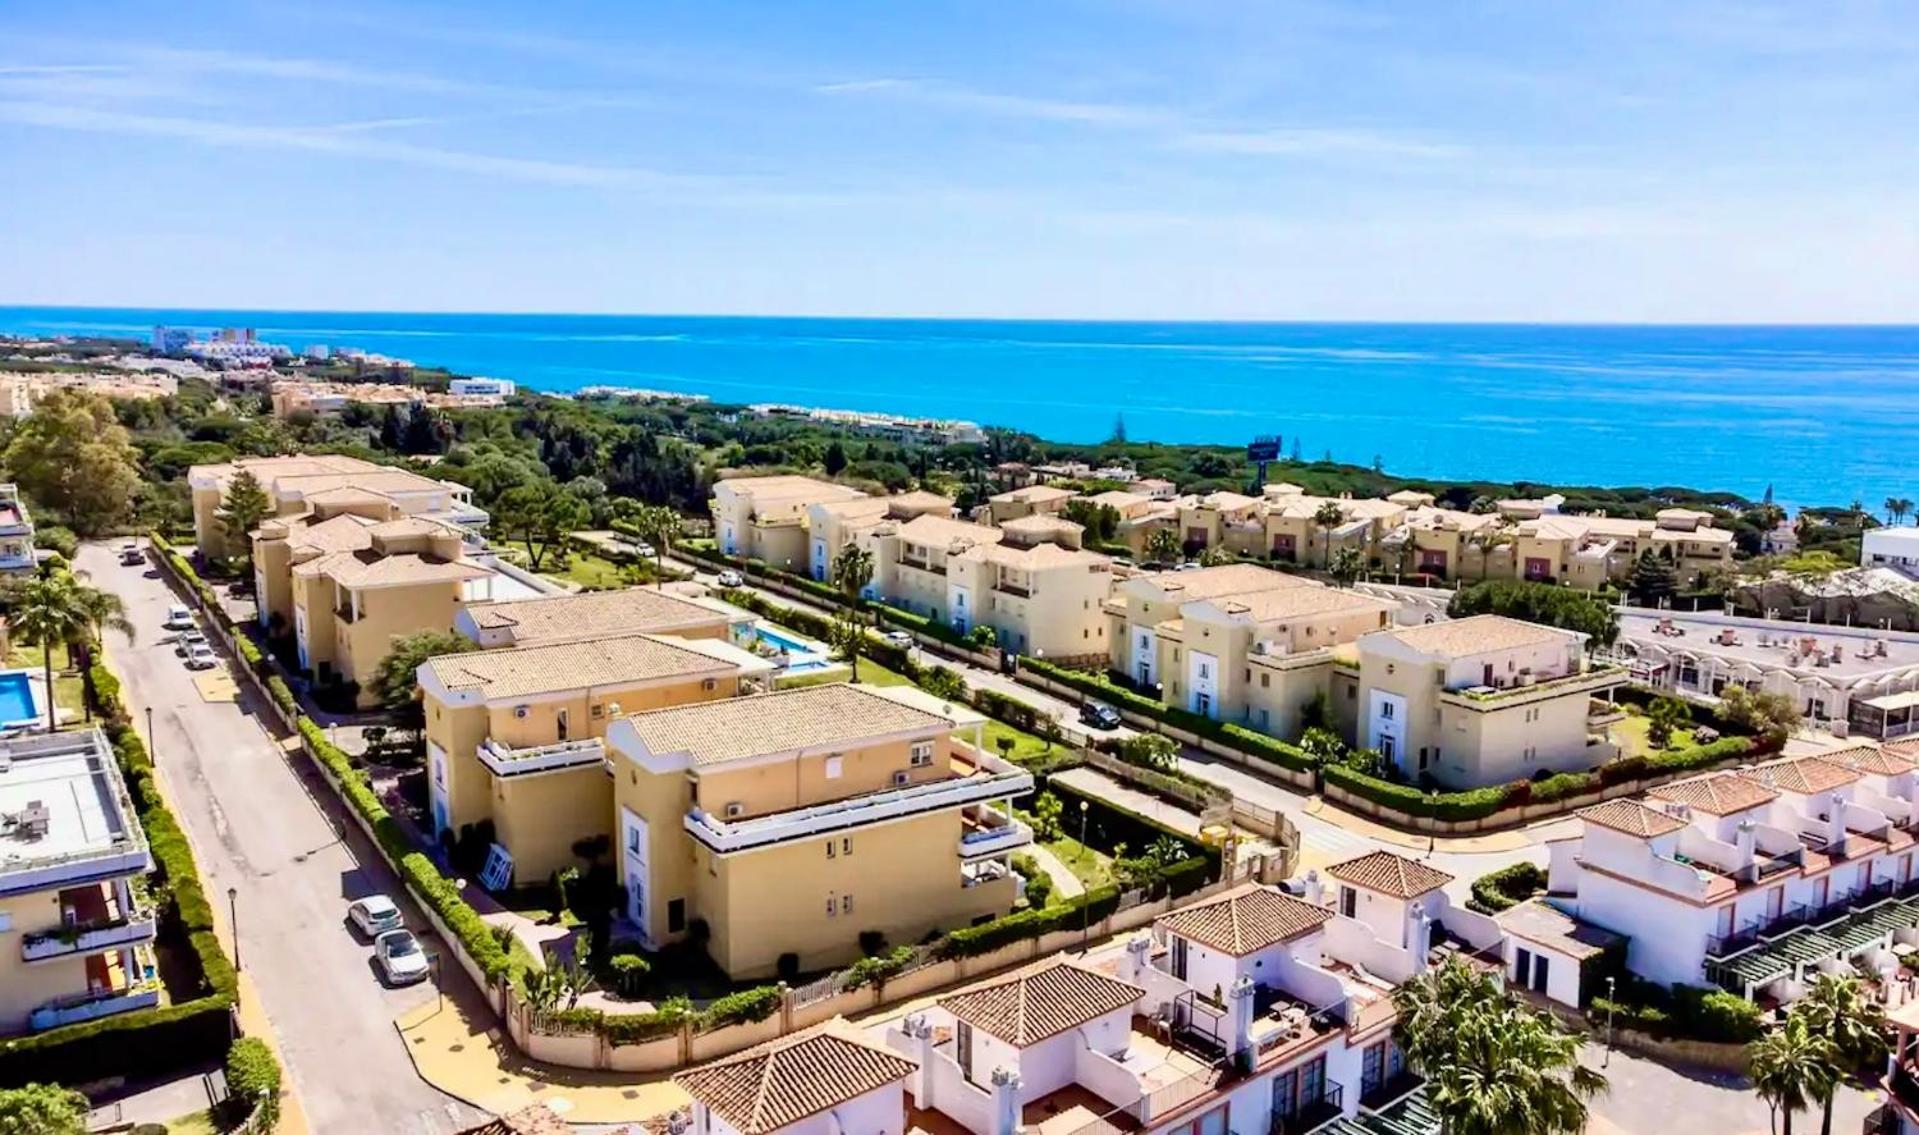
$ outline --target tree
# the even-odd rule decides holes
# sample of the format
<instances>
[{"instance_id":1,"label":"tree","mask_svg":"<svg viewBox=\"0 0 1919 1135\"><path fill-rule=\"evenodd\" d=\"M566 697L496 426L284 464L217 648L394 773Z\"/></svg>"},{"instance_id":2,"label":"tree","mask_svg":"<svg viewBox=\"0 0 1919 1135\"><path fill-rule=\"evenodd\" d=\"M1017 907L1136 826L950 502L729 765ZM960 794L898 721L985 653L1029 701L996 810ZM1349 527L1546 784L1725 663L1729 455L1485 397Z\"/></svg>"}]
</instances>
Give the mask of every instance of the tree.
<instances>
[{"instance_id":1,"label":"tree","mask_svg":"<svg viewBox=\"0 0 1919 1135\"><path fill-rule=\"evenodd\" d=\"M1127 431L1123 414L1116 414L1110 438L1111 444L1124 445L1127 441Z\"/></svg>"},{"instance_id":2,"label":"tree","mask_svg":"<svg viewBox=\"0 0 1919 1135\"><path fill-rule=\"evenodd\" d=\"M1574 631L1589 636L1589 645L1598 647L1608 646L1616 640L1618 632L1617 615L1610 606L1593 596L1571 589L1550 584L1505 580L1489 580L1459 588L1448 605L1448 614L1455 619L1481 614L1495 614Z\"/></svg>"},{"instance_id":3,"label":"tree","mask_svg":"<svg viewBox=\"0 0 1919 1135\"><path fill-rule=\"evenodd\" d=\"M1336 502L1329 500L1321 503L1313 513L1312 521L1323 533L1325 552L1325 561L1330 562L1331 554L1330 541L1333 528L1342 522L1345 513Z\"/></svg>"},{"instance_id":4,"label":"tree","mask_svg":"<svg viewBox=\"0 0 1919 1135\"><path fill-rule=\"evenodd\" d=\"M1170 772L1176 770L1179 746L1169 738L1156 733L1139 733L1126 738L1119 745L1119 756L1129 763L1157 771Z\"/></svg>"},{"instance_id":5,"label":"tree","mask_svg":"<svg viewBox=\"0 0 1919 1135\"><path fill-rule=\"evenodd\" d=\"M1428 1101L1447 1135L1577 1135L1586 1128L1589 1100L1606 1089L1605 1077L1580 1063L1577 1055L1585 1039L1562 1028L1551 1016L1520 1005L1492 975L1476 972L1456 957L1399 987L1393 998L1400 1017L1394 1033L1411 1066L1428 1080Z\"/></svg>"},{"instance_id":6,"label":"tree","mask_svg":"<svg viewBox=\"0 0 1919 1135\"><path fill-rule=\"evenodd\" d=\"M1825 974L1818 977L1806 996L1792 1006L1789 1014L1803 1017L1809 1031L1829 1043L1835 1081L1881 1065L1887 1055L1886 1024L1881 1003L1862 994L1858 979ZM1829 1091L1822 1097L1822 1135L1831 1135L1833 1093Z\"/></svg>"},{"instance_id":7,"label":"tree","mask_svg":"<svg viewBox=\"0 0 1919 1135\"><path fill-rule=\"evenodd\" d=\"M1218 566L1234 562L1233 554L1223 547L1215 545L1208 547L1201 552L1198 562L1203 566Z\"/></svg>"},{"instance_id":8,"label":"tree","mask_svg":"<svg viewBox=\"0 0 1919 1135\"><path fill-rule=\"evenodd\" d=\"M250 564L252 560L252 531L274 511L271 501L255 475L243 468L231 481L215 517L229 555L238 547L240 557Z\"/></svg>"},{"instance_id":9,"label":"tree","mask_svg":"<svg viewBox=\"0 0 1919 1135\"><path fill-rule=\"evenodd\" d=\"M1660 696L1653 701L1647 710L1648 738L1654 746L1663 748L1668 745L1674 732L1690 724L1692 719L1689 706L1683 700L1670 696Z\"/></svg>"},{"instance_id":10,"label":"tree","mask_svg":"<svg viewBox=\"0 0 1919 1135\"><path fill-rule=\"evenodd\" d=\"M635 529L654 549L657 582L662 589L666 580L664 568L664 556L672 541L678 536L681 526L681 519L678 513L670 508L659 505L643 505L633 515L632 523Z\"/></svg>"},{"instance_id":11,"label":"tree","mask_svg":"<svg viewBox=\"0 0 1919 1135\"><path fill-rule=\"evenodd\" d=\"M416 673L428 660L443 655L469 652L477 649L474 643L461 635L442 631L421 631L398 638L377 668L371 682L371 689L382 705L395 712L403 726L417 730L423 726L423 712Z\"/></svg>"},{"instance_id":12,"label":"tree","mask_svg":"<svg viewBox=\"0 0 1919 1135\"><path fill-rule=\"evenodd\" d=\"M1775 743L1783 742L1800 724L1801 717L1798 707L1788 695L1771 692L1754 693L1740 685L1732 684L1722 691L1718 714L1722 721L1735 728L1757 734Z\"/></svg>"},{"instance_id":13,"label":"tree","mask_svg":"<svg viewBox=\"0 0 1919 1135\"><path fill-rule=\"evenodd\" d=\"M92 677L92 664L105 633L110 630L120 634L131 644L136 634L133 625L127 618L125 604L117 594L79 582L80 574L75 572L75 601L83 613L85 621L82 633L68 640L69 661L81 674L85 692L84 705L86 717L90 721L94 693Z\"/></svg>"},{"instance_id":14,"label":"tree","mask_svg":"<svg viewBox=\"0 0 1919 1135\"><path fill-rule=\"evenodd\" d=\"M58 728L51 662L52 645L67 643L88 631L92 616L77 582L68 571L55 571L31 580L21 587L9 619L15 636L23 642L40 646L43 651L48 728L54 730Z\"/></svg>"},{"instance_id":15,"label":"tree","mask_svg":"<svg viewBox=\"0 0 1919 1135\"><path fill-rule=\"evenodd\" d=\"M1144 555L1147 562L1164 564L1178 562L1183 554L1179 538L1173 529L1166 527L1156 527L1148 535L1144 544Z\"/></svg>"},{"instance_id":16,"label":"tree","mask_svg":"<svg viewBox=\"0 0 1919 1135\"><path fill-rule=\"evenodd\" d=\"M1042 842L1058 839L1061 832L1062 803L1056 795L1049 791L1043 791L1034 799L1033 814L1035 833Z\"/></svg>"},{"instance_id":17,"label":"tree","mask_svg":"<svg viewBox=\"0 0 1919 1135\"><path fill-rule=\"evenodd\" d=\"M119 422L110 402L99 395L61 388L41 399L34 413L18 425L4 456L12 478L32 501L62 516L76 531L85 536L96 535L125 522L130 516L135 493L141 483L137 450L131 445L129 432Z\"/></svg>"},{"instance_id":18,"label":"tree","mask_svg":"<svg viewBox=\"0 0 1919 1135\"><path fill-rule=\"evenodd\" d=\"M837 476L846 468L849 462L847 454L841 440L835 439L828 445L823 458L823 468L828 476Z\"/></svg>"},{"instance_id":19,"label":"tree","mask_svg":"<svg viewBox=\"0 0 1919 1135\"><path fill-rule=\"evenodd\" d=\"M831 566L831 580L846 598L845 616L848 626L845 642L840 645L852 668L851 681L857 685L859 655L864 636L863 621L861 617L862 593L872 579L873 563L871 554L862 548L848 545L834 560Z\"/></svg>"},{"instance_id":20,"label":"tree","mask_svg":"<svg viewBox=\"0 0 1919 1135\"><path fill-rule=\"evenodd\" d=\"M563 542L573 531L586 525L590 519L587 506L577 498L548 481L541 483L523 485L507 490L498 501L494 519L500 531L508 538L521 542L527 551L533 571L540 570L544 557L555 545Z\"/></svg>"},{"instance_id":21,"label":"tree","mask_svg":"<svg viewBox=\"0 0 1919 1135\"><path fill-rule=\"evenodd\" d=\"M1343 547L1332 554L1328 562L1328 571L1338 587L1350 587L1356 582L1363 570L1363 560L1359 550L1349 547Z\"/></svg>"},{"instance_id":22,"label":"tree","mask_svg":"<svg viewBox=\"0 0 1919 1135\"><path fill-rule=\"evenodd\" d=\"M1886 504L1889 515L1893 518L1895 523L1902 523L1904 518L1913 511L1913 501L1906 498L1892 498L1887 500Z\"/></svg>"},{"instance_id":23,"label":"tree","mask_svg":"<svg viewBox=\"0 0 1919 1135\"><path fill-rule=\"evenodd\" d=\"M1664 599L1669 599L1677 590L1677 578L1672 562L1649 547L1643 550L1635 562L1629 585L1632 595L1642 606L1655 607Z\"/></svg>"},{"instance_id":24,"label":"tree","mask_svg":"<svg viewBox=\"0 0 1919 1135\"><path fill-rule=\"evenodd\" d=\"M1791 1135L1794 1113L1829 1100L1836 1086L1831 1042L1813 1031L1805 1015L1789 1013L1784 1023L1750 1045L1750 1076L1755 1089L1776 1116L1783 1112L1783 1134Z\"/></svg>"},{"instance_id":25,"label":"tree","mask_svg":"<svg viewBox=\"0 0 1919 1135\"><path fill-rule=\"evenodd\" d=\"M0 1135L83 1135L90 1106L84 1095L60 1085L31 1083L18 1088L0 1090Z\"/></svg>"}]
</instances>

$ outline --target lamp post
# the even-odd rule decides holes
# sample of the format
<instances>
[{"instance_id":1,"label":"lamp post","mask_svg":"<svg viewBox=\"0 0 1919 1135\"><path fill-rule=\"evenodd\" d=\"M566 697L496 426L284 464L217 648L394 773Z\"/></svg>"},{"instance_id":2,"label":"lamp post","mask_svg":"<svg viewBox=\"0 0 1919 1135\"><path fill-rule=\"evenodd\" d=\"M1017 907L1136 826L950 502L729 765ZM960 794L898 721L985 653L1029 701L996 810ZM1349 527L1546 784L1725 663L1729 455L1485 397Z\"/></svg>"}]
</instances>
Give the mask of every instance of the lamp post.
<instances>
[{"instance_id":1,"label":"lamp post","mask_svg":"<svg viewBox=\"0 0 1919 1135\"><path fill-rule=\"evenodd\" d=\"M1602 1061L1602 1068L1609 1067L1610 1056L1613 1049L1613 1021L1615 1001L1616 976L1608 976L1607 983L1606 1048Z\"/></svg>"},{"instance_id":2,"label":"lamp post","mask_svg":"<svg viewBox=\"0 0 1919 1135\"><path fill-rule=\"evenodd\" d=\"M226 892L229 899L230 924L234 950L234 963L236 974L242 971L240 940L237 918L237 888L230 885Z\"/></svg>"},{"instance_id":3,"label":"lamp post","mask_svg":"<svg viewBox=\"0 0 1919 1135\"><path fill-rule=\"evenodd\" d=\"M153 725L153 709L150 705L145 710L148 738L149 760L157 762L157 748Z\"/></svg>"},{"instance_id":4,"label":"lamp post","mask_svg":"<svg viewBox=\"0 0 1919 1135\"><path fill-rule=\"evenodd\" d=\"M1081 832L1079 841L1080 847L1075 859L1081 859L1085 857L1087 850L1086 841L1089 806L1089 802L1083 799L1079 802L1082 819Z\"/></svg>"},{"instance_id":5,"label":"lamp post","mask_svg":"<svg viewBox=\"0 0 1919 1135\"><path fill-rule=\"evenodd\" d=\"M441 954L436 951L428 955L431 973L431 977L436 989L437 1004L436 1012L444 1010L444 990L441 978Z\"/></svg>"}]
</instances>

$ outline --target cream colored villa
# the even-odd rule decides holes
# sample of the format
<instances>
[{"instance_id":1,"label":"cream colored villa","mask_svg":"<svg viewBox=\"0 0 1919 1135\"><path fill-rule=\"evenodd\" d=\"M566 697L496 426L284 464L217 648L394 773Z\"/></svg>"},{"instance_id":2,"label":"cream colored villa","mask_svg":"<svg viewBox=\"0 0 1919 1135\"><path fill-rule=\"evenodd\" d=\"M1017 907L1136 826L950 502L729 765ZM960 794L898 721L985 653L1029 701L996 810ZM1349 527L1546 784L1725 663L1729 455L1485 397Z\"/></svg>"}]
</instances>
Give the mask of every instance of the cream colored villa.
<instances>
[{"instance_id":1,"label":"cream colored villa","mask_svg":"<svg viewBox=\"0 0 1919 1135\"><path fill-rule=\"evenodd\" d=\"M747 614L719 601L669 588L636 587L468 605L455 615L454 630L482 648L520 646L640 634L660 634L685 639L731 639Z\"/></svg>"},{"instance_id":2,"label":"cream colored villa","mask_svg":"<svg viewBox=\"0 0 1919 1135\"><path fill-rule=\"evenodd\" d=\"M1476 787L1530 778L1538 773L1583 770L1602 764L1614 751L1592 728L1593 698L1626 683L1626 673L1619 667L1587 668L1583 635L1492 614L1362 635L1356 642L1358 663L1339 684L1346 696L1334 698L1336 713L1350 718L1354 744L1376 750L1409 780L1427 774L1450 788Z\"/></svg>"},{"instance_id":3,"label":"cream colored villa","mask_svg":"<svg viewBox=\"0 0 1919 1135\"><path fill-rule=\"evenodd\" d=\"M850 487L803 476L777 475L723 479L715 484L711 503L719 549L726 554L759 560L787 571L805 572L810 550L807 538L807 521L810 507L819 504L866 499L865 493Z\"/></svg>"},{"instance_id":4,"label":"cream colored villa","mask_svg":"<svg viewBox=\"0 0 1919 1135\"><path fill-rule=\"evenodd\" d=\"M265 491L275 516L287 517L308 513L323 517L349 511L378 521L412 517L443 521L468 529L484 528L490 517L471 503L471 490L466 486L351 457L336 455L298 455L282 457L246 458L227 464L193 466L189 471L197 547L209 559L240 555L217 516L229 483L242 470L252 473Z\"/></svg>"},{"instance_id":5,"label":"cream colored villa","mask_svg":"<svg viewBox=\"0 0 1919 1135\"><path fill-rule=\"evenodd\" d=\"M0 911L10 944L0 952L0 1034L39 1031L159 1004L161 991L151 947L156 935L156 913L142 902L132 884L153 867L150 853L110 747L98 729L0 740L0 842Z\"/></svg>"},{"instance_id":6,"label":"cream colored villa","mask_svg":"<svg viewBox=\"0 0 1919 1135\"><path fill-rule=\"evenodd\" d=\"M489 819L517 877L537 880L575 861L570 848L576 840L613 833L613 797L603 740L611 724L625 714L735 696L744 682L767 673L771 664L718 640L634 634L589 640L568 640L436 657L417 673L424 701L430 810L436 835Z\"/></svg>"},{"instance_id":7,"label":"cream colored villa","mask_svg":"<svg viewBox=\"0 0 1919 1135\"><path fill-rule=\"evenodd\" d=\"M933 493L916 491L888 497L867 497L814 504L807 511L809 553L808 569L812 578L823 581L829 579L833 564L846 548L853 545L874 529L884 525L910 521L922 516L947 520L953 513L953 500Z\"/></svg>"},{"instance_id":8,"label":"cream colored villa","mask_svg":"<svg viewBox=\"0 0 1919 1135\"><path fill-rule=\"evenodd\" d=\"M842 965L860 956L860 933L875 930L894 943L916 942L931 930L953 928L1010 911L1022 885L1008 861L1011 852L1032 842L1031 830L1011 817L1011 799L1032 790L1031 775L985 752L979 742L982 718L913 689L831 684L623 716L608 729L624 914L641 940L653 948L683 938L696 922L704 925L710 957L733 978L755 978L778 972L784 953L800 971ZM970 744L951 736L965 726L973 730Z\"/></svg>"},{"instance_id":9,"label":"cream colored villa","mask_svg":"<svg viewBox=\"0 0 1919 1135\"><path fill-rule=\"evenodd\" d=\"M1136 576L1118 582L1104 608L1110 627L1109 666L1144 688L1157 688L1163 702L1201 715L1242 724L1276 736L1297 737L1304 708L1318 696L1330 696L1334 647L1392 625L1395 604L1247 563Z\"/></svg>"}]
</instances>

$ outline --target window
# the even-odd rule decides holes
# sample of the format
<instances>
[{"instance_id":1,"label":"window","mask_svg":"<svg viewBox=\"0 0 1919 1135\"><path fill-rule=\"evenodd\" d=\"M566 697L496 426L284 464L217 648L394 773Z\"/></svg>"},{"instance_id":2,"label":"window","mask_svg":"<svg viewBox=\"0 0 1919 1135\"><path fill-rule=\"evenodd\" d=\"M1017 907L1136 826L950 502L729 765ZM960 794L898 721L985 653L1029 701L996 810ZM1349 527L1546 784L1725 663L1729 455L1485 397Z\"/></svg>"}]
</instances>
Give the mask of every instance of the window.
<instances>
[{"instance_id":1,"label":"window","mask_svg":"<svg viewBox=\"0 0 1919 1135\"><path fill-rule=\"evenodd\" d=\"M592 718L597 719L603 718L605 714L605 706L601 703L594 703L591 707L590 713Z\"/></svg>"},{"instance_id":2,"label":"window","mask_svg":"<svg viewBox=\"0 0 1919 1135\"><path fill-rule=\"evenodd\" d=\"M843 772L843 757L836 755L825 758L823 775L827 779L837 779L841 777Z\"/></svg>"},{"instance_id":3,"label":"window","mask_svg":"<svg viewBox=\"0 0 1919 1135\"><path fill-rule=\"evenodd\" d=\"M841 842L841 854L850 856L851 852L851 842L850 837L842 837Z\"/></svg>"},{"instance_id":4,"label":"window","mask_svg":"<svg viewBox=\"0 0 1919 1135\"><path fill-rule=\"evenodd\" d=\"M1384 720L1392 720L1395 715L1395 705L1390 702L1381 702L1380 715Z\"/></svg>"},{"instance_id":5,"label":"window","mask_svg":"<svg viewBox=\"0 0 1919 1135\"><path fill-rule=\"evenodd\" d=\"M1261 688L1270 688L1270 674L1262 673L1261 678Z\"/></svg>"},{"instance_id":6,"label":"window","mask_svg":"<svg viewBox=\"0 0 1919 1135\"><path fill-rule=\"evenodd\" d=\"M638 828L631 827L627 828L627 852L637 855L641 853L641 833Z\"/></svg>"},{"instance_id":7,"label":"window","mask_svg":"<svg viewBox=\"0 0 1919 1135\"><path fill-rule=\"evenodd\" d=\"M912 767L928 767L932 765L934 756L934 743L930 741L915 742L911 749L910 763Z\"/></svg>"},{"instance_id":8,"label":"window","mask_svg":"<svg viewBox=\"0 0 1919 1135\"><path fill-rule=\"evenodd\" d=\"M829 838L825 844L826 858L831 859L836 858L836 846L833 840Z\"/></svg>"},{"instance_id":9,"label":"window","mask_svg":"<svg viewBox=\"0 0 1919 1135\"><path fill-rule=\"evenodd\" d=\"M1343 916L1351 918L1356 916L1357 893L1354 887L1342 886L1340 893L1340 912Z\"/></svg>"},{"instance_id":10,"label":"window","mask_svg":"<svg viewBox=\"0 0 1919 1135\"><path fill-rule=\"evenodd\" d=\"M1223 1105L1199 1117L1196 1121L1170 1128L1166 1135L1227 1135L1228 1127L1228 1105Z\"/></svg>"},{"instance_id":11,"label":"window","mask_svg":"<svg viewBox=\"0 0 1919 1135\"><path fill-rule=\"evenodd\" d=\"M668 933L681 933L685 928L685 900L677 898L669 901L667 909Z\"/></svg>"},{"instance_id":12,"label":"window","mask_svg":"<svg viewBox=\"0 0 1919 1135\"><path fill-rule=\"evenodd\" d=\"M841 914L851 915L853 908L853 896L849 895L841 896L840 905Z\"/></svg>"},{"instance_id":13,"label":"window","mask_svg":"<svg viewBox=\"0 0 1919 1135\"><path fill-rule=\"evenodd\" d=\"M837 914L838 906L835 895L830 894L826 897L825 904L826 915L830 918Z\"/></svg>"}]
</instances>

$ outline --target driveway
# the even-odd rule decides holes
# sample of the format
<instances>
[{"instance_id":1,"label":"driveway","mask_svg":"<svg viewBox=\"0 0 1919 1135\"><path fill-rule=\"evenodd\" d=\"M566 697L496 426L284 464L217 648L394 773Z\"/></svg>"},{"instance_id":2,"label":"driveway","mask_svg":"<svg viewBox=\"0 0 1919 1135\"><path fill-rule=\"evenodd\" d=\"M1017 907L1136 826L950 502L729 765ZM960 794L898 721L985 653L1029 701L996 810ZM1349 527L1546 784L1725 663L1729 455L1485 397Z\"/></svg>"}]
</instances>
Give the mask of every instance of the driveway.
<instances>
[{"instance_id":1,"label":"driveway","mask_svg":"<svg viewBox=\"0 0 1919 1135\"><path fill-rule=\"evenodd\" d=\"M88 544L79 551L77 566L123 599L138 635L134 645L110 639L109 655L136 723L144 732L152 710L152 745L165 790L192 844L209 896L222 903L229 886L236 890L239 957L274 1027L313 1131L400 1131L412 1135L441 1135L484 1120L485 1116L420 1081L393 1023L395 1015L436 999L430 983L392 991L379 982L370 949L347 928L343 915L349 900L380 890L399 899L404 893L303 757L280 748L250 713L244 683L241 702L208 700L175 655L161 624L174 595L152 568L121 566L107 544ZM478 1001L480 996L457 965L444 968L448 996ZM418 910L407 909L409 925L424 929ZM443 949L437 939L423 933L429 951Z\"/></svg>"}]
</instances>

